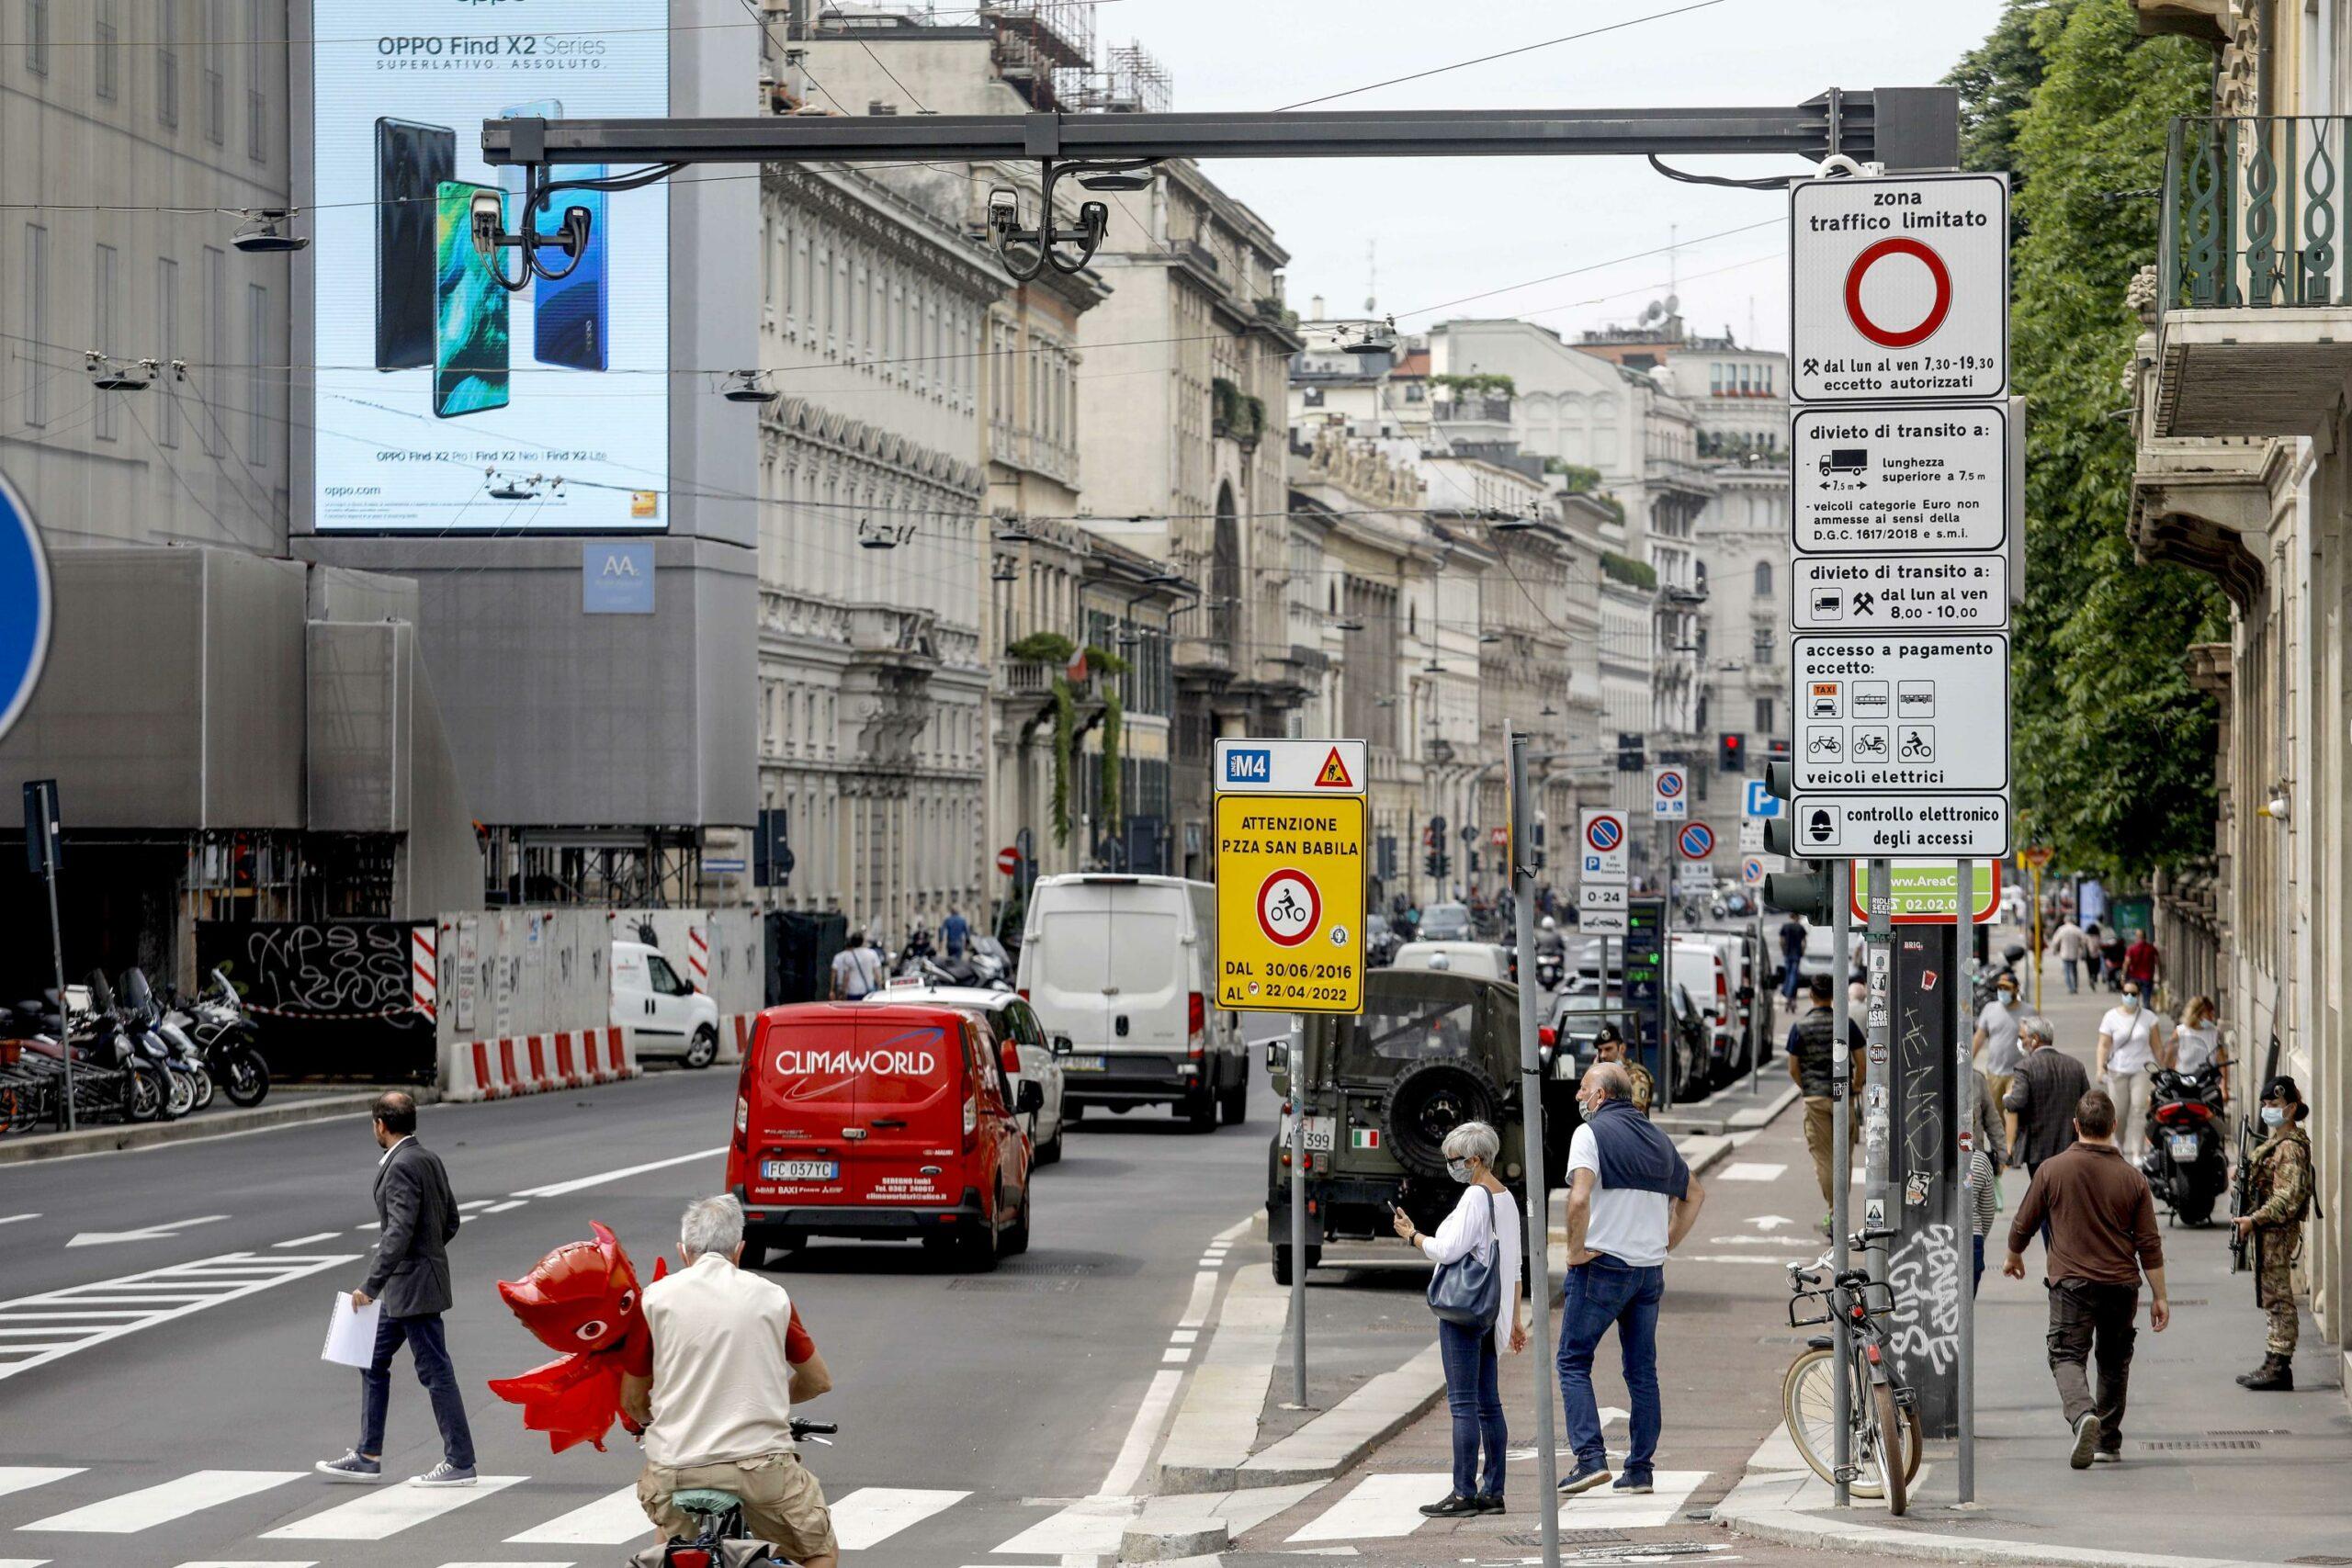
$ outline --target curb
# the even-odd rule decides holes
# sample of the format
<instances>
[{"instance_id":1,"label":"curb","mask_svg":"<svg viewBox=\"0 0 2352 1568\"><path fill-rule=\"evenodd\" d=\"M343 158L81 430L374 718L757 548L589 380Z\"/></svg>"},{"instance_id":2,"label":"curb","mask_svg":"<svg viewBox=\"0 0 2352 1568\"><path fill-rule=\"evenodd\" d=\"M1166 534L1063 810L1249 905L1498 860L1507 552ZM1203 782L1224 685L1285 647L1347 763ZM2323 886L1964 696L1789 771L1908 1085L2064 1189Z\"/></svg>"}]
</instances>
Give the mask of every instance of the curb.
<instances>
[{"instance_id":1,"label":"curb","mask_svg":"<svg viewBox=\"0 0 2352 1568\"><path fill-rule=\"evenodd\" d=\"M1231 1486L1260 1487L1330 1480L1351 1470L1369 1453L1426 1414L1444 1393L1443 1373L1437 1348L1432 1344L1393 1371L1374 1376L1331 1408L1248 1460L1232 1474Z\"/></svg>"},{"instance_id":2,"label":"curb","mask_svg":"<svg viewBox=\"0 0 2352 1568\"><path fill-rule=\"evenodd\" d=\"M1241 1484L1237 1474L1258 1438L1264 1402L1288 1315L1289 1288L1273 1286L1265 1271L1245 1269L1227 1286L1216 1310L1209 1334L1181 1400L1170 1417L1162 1447L1150 1471L1157 1489L1167 1494L1224 1492Z\"/></svg>"},{"instance_id":3,"label":"curb","mask_svg":"<svg viewBox=\"0 0 2352 1568\"><path fill-rule=\"evenodd\" d=\"M275 1103L169 1122L112 1124L76 1131L14 1136L0 1141L0 1164L130 1150L365 1113L385 1087L400 1087L413 1094L419 1106L437 1103L442 1096L430 1086L397 1085L338 1093L300 1093Z\"/></svg>"},{"instance_id":4,"label":"curb","mask_svg":"<svg viewBox=\"0 0 2352 1568\"><path fill-rule=\"evenodd\" d=\"M1941 1534L1927 1530L1898 1529L1852 1519L1826 1517L1792 1506L1792 1499L1814 1477L1808 1472L1747 1475L1713 1511L1713 1520L1746 1536L1801 1547L1929 1562L2085 1564L2103 1568L2273 1568L2255 1561L2176 1556L2065 1546L2049 1542Z\"/></svg>"},{"instance_id":5,"label":"curb","mask_svg":"<svg viewBox=\"0 0 2352 1568\"><path fill-rule=\"evenodd\" d=\"M1123 1531L1117 1554L1118 1562L1168 1562L1215 1557L1231 1544L1228 1522L1207 1510L1204 1496L1170 1495L1145 1499L1136 1518Z\"/></svg>"}]
</instances>

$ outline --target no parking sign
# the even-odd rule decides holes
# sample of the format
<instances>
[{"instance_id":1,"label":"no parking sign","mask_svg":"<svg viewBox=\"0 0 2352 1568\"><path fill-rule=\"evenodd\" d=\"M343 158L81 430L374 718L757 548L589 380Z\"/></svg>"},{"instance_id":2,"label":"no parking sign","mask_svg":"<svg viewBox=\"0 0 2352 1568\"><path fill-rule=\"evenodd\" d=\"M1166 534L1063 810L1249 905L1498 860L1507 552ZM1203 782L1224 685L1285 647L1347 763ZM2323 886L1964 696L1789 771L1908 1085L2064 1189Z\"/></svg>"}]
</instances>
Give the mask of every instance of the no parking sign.
<instances>
[{"instance_id":1,"label":"no parking sign","mask_svg":"<svg viewBox=\"0 0 2352 1568\"><path fill-rule=\"evenodd\" d=\"M1579 867L1582 881L1623 883L1628 879L1627 829L1624 813L1611 808L1587 808L1580 813Z\"/></svg>"}]
</instances>

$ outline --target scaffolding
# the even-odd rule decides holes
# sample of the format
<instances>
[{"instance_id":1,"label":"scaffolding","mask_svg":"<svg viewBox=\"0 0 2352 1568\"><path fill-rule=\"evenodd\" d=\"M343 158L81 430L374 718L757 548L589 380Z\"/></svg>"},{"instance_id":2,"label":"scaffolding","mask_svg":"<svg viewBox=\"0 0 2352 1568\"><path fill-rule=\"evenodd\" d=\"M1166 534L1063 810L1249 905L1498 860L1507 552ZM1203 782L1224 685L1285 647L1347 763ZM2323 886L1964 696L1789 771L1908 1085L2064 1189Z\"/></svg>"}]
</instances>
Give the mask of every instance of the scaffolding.
<instances>
[{"instance_id":1,"label":"scaffolding","mask_svg":"<svg viewBox=\"0 0 2352 1568\"><path fill-rule=\"evenodd\" d=\"M1071 73L1060 91L1069 107L1086 113L1167 113L1172 102L1172 76L1140 43L1107 46L1100 66Z\"/></svg>"}]
</instances>

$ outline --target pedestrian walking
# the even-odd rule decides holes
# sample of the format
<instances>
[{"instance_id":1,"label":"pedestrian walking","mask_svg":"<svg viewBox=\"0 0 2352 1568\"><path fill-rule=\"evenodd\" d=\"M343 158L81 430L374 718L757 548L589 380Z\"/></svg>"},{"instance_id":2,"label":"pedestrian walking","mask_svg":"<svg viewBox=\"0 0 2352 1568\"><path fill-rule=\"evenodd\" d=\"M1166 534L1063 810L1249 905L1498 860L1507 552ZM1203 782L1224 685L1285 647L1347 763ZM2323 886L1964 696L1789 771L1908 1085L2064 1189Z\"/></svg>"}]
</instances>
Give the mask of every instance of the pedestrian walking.
<instances>
[{"instance_id":1,"label":"pedestrian walking","mask_svg":"<svg viewBox=\"0 0 2352 1568\"><path fill-rule=\"evenodd\" d=\"M2109 988L2120 992L2124 985L2123 964L2127 945L2120 928L2109 926L2100 933L2101 971Z\"/></svg>"},{"instance_id":2,"label":"pedestrian walking","mask_svg":"<svg viewBox=\"0 0 2352 1568\"><path fill-rule=\"evenodd\" d=\"M970 939L970 926L958 907L952 906L942 926L942 936L947 956L952 959L963 956Z\"/></svg>"},{"instance_id":3,"label":"pedestrian walking","mask_svg":"<svg viewBox=\"0 0 2352 1568\"><path fill-rule=\"evenodd\" d=\"M2048 949L2060 962L2066 989L2070 995L2078 993L2079 972L2089 947L2088 939L2083 928L2069 916L2052 933Z\"/></svg>"},{"instance_id":4,"label":"pedestrian walking","mask_svg":"<svg viewBox=\"0 0 2352 1568\"><path fill-rule=\"evenodd\" d=\"M1627 1043L1614 1023L1603 1023L1597 1032L1594 1048L1595 1064L1614 1063L1624 1068L1631 1085L1631 1103L1643 1117L1650 1115L1655 1086L1654 1077L1646 1067L1629 1056Z\"/></svg>"},{"instance_id":5,"label":"pedestrian walking","mask_svg":"<svg viewBox=\"0 0 2352 1568\"><path fill-rule=\"evenodd\" d=\"M1620 1064L1601 1064L1586 1074L1577 1099L1586 1121L1572 1135L1567 1169L1571 1181L1566 1221L1567 1275L1564 1282L1560 1348L1555 1361L1576 1468L1557 1487L1563 1496L1575 1495L1611 1482L1590 1373L1597 1347L1612 1325L1618 1332L1623 1378L1631 1402L1628 1451L1613 1489L1619 1495L1650 1494L1663 1416L1657 1369L1656 1328L1663 1296L1664 1261L1694 1224L1706 1194L1669 1139L1632 1108L1630 1080Z\"/></svg>"},{"instance_id":6,"label":"pedestrian walking","mask_svg":"<svg viewBox=\"0 0 2352 1568\"><path fill-rule=\"evenodd\" d=\"M2086 971L2091 988L2096 991L2100 987L2103 971L2105 945L2104 937L2098 921L2090 918L2084 926L2084 939Z\"/></svg>"},{"instance_id":7,"label":"pedestrian walking","mask_svg":"<svg viewBox=\"0 0 2352 1568\"><path fill-rule=\"evenodd\" d=\"M2002 1103L2006 1111L2006 1140L2010 1164L2037 1174L2041 1164L2069 1147L2075 1139L2073 1111L2091 1085L2081 1063L2057 1048L2052 1027L2046 1019L2035 1015L2021 1021L2020 1037L2026 1049Z\"/></svg>"},{"instance_id":8,"label":"pedestrian walking","mask_svg":"<svg viewBox=\"0 0 2352 1568\"><path fill-rule=\"evenodd\" d=\"M2022 1055L2019 1026L2021 1018L2017 980L2004 974L1996 982L1994 998L1980 1010L1973 1033L1973 1049L1974 1063L1989 1081L1995 1100L2006 1098L2011 1078Z\"/></svg>"},{"instance_id":9,"label":"pedestrian walking","mask_svg":"<svg viewBox=\"0 0 2352 1568\"><path fill-rule=\"evenodd\" d=\"M1472 1121L1455 1125L1441 1145L1450 1176L1466 1187L1454 1209L1433 1236L1420 1234L1402 1207L1394 1212L1396 1233L1441 1269L1470 1259L1489 1260L1499 1275L1496 1320L1480 1325L1438 1318L1438 1337L1452 1425L1453 1490L1445 1499L1419 1508L1429 1517L1449 1517L1503 1512L1508 1435L1499 1391L1498 1339L1515 1355L1523 1351L1528 1338L1519 1270L1522 1248L1521 1218L1510 1191L1492 1171L1501 1145L1497 1132L1487 1122Z\"/></svg>"},{"instance_id":10,"label":"pedestrian walking","mask_svg":"<svg viewBox=\"0 0 2352 1568\"><path fill-rule=\"evenodd\" d=\"M1985 1239L1994 1224L2000 1201L1999 1172L2007 1160L2004 1119L1988 1074L1980 1068L1971 1068L1973 1084L1970 1148L1968 1161L1973 1235L1973 1265L1972 1295L1980 1289L1984 1265Z\"/></svg>"},{"instance_id":11,"label":"pedestrian walking","mask_svg":"<svg viewBox=\"0 0 2352 1568\"><path fill-rule=\"evenodd\" d=\"M2301 1251L2302 1225L2312 1206L2313 1191L2309 1137L2301 1124L2310 1111L2293 1077L2273 1077L2263 1089L2260 1116L2267 1136L2249 1158L2252 1210L2232 1221L2238 1237L2246 1238L2256 1253L2256 1302L2268 1317L2265 1360L2256 1370L2234 1381L2255 1392L2292 1392L2291 1360L2298 1342L2299 1321L2290 1270Z\"/></svg>"},{"instance_id":12,"label":"pedestrian walking","mask_svg":"<svg viewBox=\"0 0 2352 1568\"><path fill-rule=\"evenodd\" d=\"M2073 1440L2069 1461L2074 1469L2120 1461L2141 1280L2144 1274L2151 1294L2151 1327L2161 1333L2170 1321L2164 1259L2152 1191L2146 1179L2114 1146L2116 1107L2103 1089L2084 1094L2074 1113L2077 1142L2038 1171L2011 1224L2004 1274L2024 1279L2024 1247L2044 1220L2045 1284L2049 1295L2048 1358ZM2086 1371L2087 1363L2097 1364L2096 1395Z\"/></svg>"},{"instance_id":13,"label":"pedestrian walking","mask_svg":"<svg viewBox=\"0 0 2352 1568\"><path fill-rule=\"evenodd\" d=\"M407 1345L419 1380L428 1394L443 1446L443 1460L409 1482L417 1486L470 1486L476 1483L475 1457L465 1406L446 1342L442 1314L454 1303L447 1245L458 1232L459 1212L443 1162L416 1140L416 1105L409 1092L390 1089L376 1100L371 1131L381 1151L372 1193L379 1222L376 1258L363 1286L350 1293L354 1309L379 1303L371 1362L362 1372L362 1423L359 1442L339 1459L319 1461L314 1469L334 1481L351 1483L380 1482L392 1359Z\"/></svg>"},{"instance_id":14,"label":"pedestrian walking","mask_svg":"<svg viewBox=\"0 0 2352 1568\"><path fill-rule=\"evenodd\" d=\"M2144 931L2134 930L2131 934L2131 940L2122 955L2121 972L2125 981L2139 983L2144 995L2153 1000L2156 993L2162 972L2160 950L2150 942Z\"/></svg>"},{"instance_id":15,"label":"pedestrian walking","mask_svg":"<svg viewBox=\"0 0 2352 1568\"><path fill-rule=\"evenodd\" d=\"M2136 1166L2145 1153L2147 1116L2154 1067L2170 1055L2168 1021L2149 1004L2140 982L2128 978L2121 982L2121 999L2100 1021L2096 1069L2118 1112L2120 1144L2125 1157Z\"/></svg>"},{"instance_id":16,"label":"pedestrian walking","mask_svg":"<svg viewBox=\"0 0 2352 1568\"><path fill-rule=\"evenodd\" d=\"M878 954L866 943L865 933L862 930L851 932L847 946L834 956L831 963L832 993L835 999L858 1000L878 987L883 966Z\"/></svg>"},{"instance_id":17,"label":"pedestrian walking","mask_svg":"<svg viewBox=\"0 0 2352 1568\"><path fill-rule=\"evenodd\" d=\"M1778 932L1782 959L1781 991L1784 1000L1793 1009L1803 979L1800 972L1807 930L1796 915L1792 914L1784 920Z\"/></svg>"},{"instance_id":18,"label":"pedestrian walking","mask_svg":"<svg viewBox=\"0 0 2352 1568\"><path fill-rule=\"evenodd\" d=\"M739 1266L744 1245L742 1206L732 1195L721 1195L692 1202L682 1216L678 1250L684 1268L643 1287L643 1337L632 1346L621 1389L622 1410L641 1426L645 1461L637 1487L638 1503L652 1523L673 1540L691 1533L692 1523L672 1500L678 1492L708 1487L741 1499L745 1529L805 1568L837 1568L839 1547L820 1484L800 1463L790 1425L793 1406L830 1391L832 1382L784 1287Z\"/></svg>"},{"instance_id":19,"label":"pedestrian walking","mask_svg":"<svg viewBox=\"0 0 2352 1568\"><path fill-rule=\"evenodd\" d=\"M1804 1134L1825 1204L1825 1234L1835 1208L1835 1173L1834 981L1830 976L1819 973L1809 980L1810 1010L1791 1026L1784 1046L1790 1077L1797 1084L1804 1107ZM1865 1056L1849 1053L1849 1065L1854 1085L1859 1088L1865 1075ZM1849 1146L1859 1138L1860 1117L1849 1114L1848 1131Z\"/></svg>"}]
</instances>

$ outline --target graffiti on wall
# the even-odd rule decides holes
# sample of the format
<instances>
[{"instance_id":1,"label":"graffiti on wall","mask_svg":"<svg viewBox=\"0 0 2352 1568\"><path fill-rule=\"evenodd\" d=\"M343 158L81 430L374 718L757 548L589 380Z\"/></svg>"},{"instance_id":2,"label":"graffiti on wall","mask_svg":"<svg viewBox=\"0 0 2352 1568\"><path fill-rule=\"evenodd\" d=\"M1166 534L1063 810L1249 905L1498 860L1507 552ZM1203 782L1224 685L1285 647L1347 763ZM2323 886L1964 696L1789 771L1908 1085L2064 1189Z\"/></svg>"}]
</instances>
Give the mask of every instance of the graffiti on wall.
<instances>
[{"instance_id":1,"label":"graffiti on wall","mask_svg":"<svg viewBox=\"0 0 2352 1568\"><path fill-rule=\"evenodd\" d=\"M311 1020L383 1019L415 1010L410 964L410 924L391 921L205 923L199 926L199 954L203 968L222 967L240 987L251 1010L264 1017Z\"/></svg>"}]
</instances>

